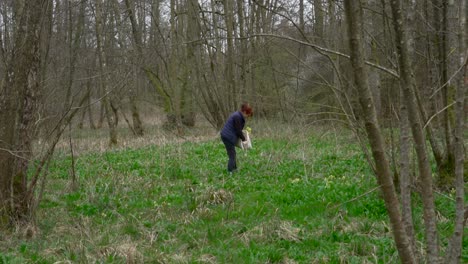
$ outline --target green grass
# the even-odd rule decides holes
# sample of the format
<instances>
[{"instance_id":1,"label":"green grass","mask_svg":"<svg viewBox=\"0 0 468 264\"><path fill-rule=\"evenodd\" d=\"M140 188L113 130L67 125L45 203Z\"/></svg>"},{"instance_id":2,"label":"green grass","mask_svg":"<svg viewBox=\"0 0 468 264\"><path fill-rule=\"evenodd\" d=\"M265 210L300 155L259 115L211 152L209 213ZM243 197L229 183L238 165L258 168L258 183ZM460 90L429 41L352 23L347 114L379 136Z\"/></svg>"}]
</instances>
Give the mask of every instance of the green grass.
<instances>
[{"instance_id":1,"label":"green grass","mask_svg":"<svg viewBox=\"0 0 468 264\"><path fill-rule=\"evenodd\" d=\"M70 156L60 155L51 164L47 187L44 197L37 214L37 231L32 239L25 239L20 231L0 236L0 263L108 263L398 263L398 257L391 234L384 204L377 190L357 199L352 199L376 187L376 182L359 148L352 139L328 134L322 135L308 133L292 138L279 135L266 135L254 139L254 149L238 153L239 172L230 177L226 172L226 156L224 147L218 138L198 143L185 142L106 152L82 154L75 158L79 187L73 192L70 188ZM443 197L438 197L437 203L441 217L441 234L446 237L451 233L452 202ZM463 259L468 261L468 242L465 237ZM418 231L422 233L421 224L417 225Z\"/></svg>"}]
</instances>

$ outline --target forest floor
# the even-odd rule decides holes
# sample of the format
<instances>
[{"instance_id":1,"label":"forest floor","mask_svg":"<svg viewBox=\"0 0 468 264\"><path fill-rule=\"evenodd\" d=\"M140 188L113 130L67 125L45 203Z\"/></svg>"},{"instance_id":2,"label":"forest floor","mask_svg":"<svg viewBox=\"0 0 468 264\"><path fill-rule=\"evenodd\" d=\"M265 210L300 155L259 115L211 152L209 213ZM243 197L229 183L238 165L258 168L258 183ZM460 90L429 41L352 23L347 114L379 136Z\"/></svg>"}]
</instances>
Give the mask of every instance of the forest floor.
<instances>
[{"instance_id":1,"label":"forest floor","mask_svg":"<svg viewBox=\"0 0 468 264\"><path fill-rule=\"evenodd\" d=\"M386 212L376 181L356 140L341 128L320 128L255 121L248 125L252 128L253 149L246 151L238 150L238 172L230 176L226 171L227 155L217 133L206 124L187 130L185 136L176 136L157 128L147 128L147 134L141 138L135 138L123 128L119 132L119 146L109 150L106 131L76 130L65 136L59 145L48 176L42 201L37 212L36 226L30 228L28 238L23 229L0 234L0 263L399 263ZM453 193L436 195L442 244L446 244L452 229L453 205ZM416 230L423 240L421 209L415 197ZM464 237L463 261L468 262L468 238ZM73 185L73 174L77 180Z\"/></svg>"}]
</instances>

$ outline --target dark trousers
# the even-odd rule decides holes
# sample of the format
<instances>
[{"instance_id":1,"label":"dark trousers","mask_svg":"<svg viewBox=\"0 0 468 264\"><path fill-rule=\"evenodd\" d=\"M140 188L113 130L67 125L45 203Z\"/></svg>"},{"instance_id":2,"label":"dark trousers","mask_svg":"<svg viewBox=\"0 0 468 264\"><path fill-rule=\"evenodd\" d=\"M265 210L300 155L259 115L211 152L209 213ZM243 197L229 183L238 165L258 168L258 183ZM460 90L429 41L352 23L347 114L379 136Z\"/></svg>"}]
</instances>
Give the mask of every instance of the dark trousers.
<instances>
[{"instance_id":1,"label":"dark trousers","mask_svg":"<svg viewBox=\"0 0 468 264\"><path fill-rule=\"evenodd\" d=\"M227 168L229 172L231 172L237 169L236 160L236 154L235 145L233 144L223 137L221 137L226 149L228 157L229 157L228 166Z\"/></svg>"}]
</instances>

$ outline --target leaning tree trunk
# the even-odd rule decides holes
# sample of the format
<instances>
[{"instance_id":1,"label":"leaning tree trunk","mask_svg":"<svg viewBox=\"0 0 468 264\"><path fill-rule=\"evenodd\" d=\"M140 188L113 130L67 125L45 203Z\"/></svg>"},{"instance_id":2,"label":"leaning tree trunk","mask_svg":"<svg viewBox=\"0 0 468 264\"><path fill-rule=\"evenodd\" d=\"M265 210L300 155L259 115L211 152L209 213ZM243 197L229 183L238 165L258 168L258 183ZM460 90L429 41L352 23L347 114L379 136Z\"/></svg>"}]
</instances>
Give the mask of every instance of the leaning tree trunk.
<instances>
[{"instance_id":1,"label":"leaning tree trunk","mask_svg":"<svg viewBox=\"0 0 468 264\"><path fill-rule=\"evenodd\" d=\"M389 216L395 241L401 261L404 263L415 263L412 250L401 217L399 206L399 202L394 188L393 179L389 163L385 155L385 149L383 137L380 131L376 115L376 111L374 105L367 78L367 73L364 64L362 36L362 10L359 2L354 0L345 0L345 7L346 17L348 21L348 30L350 38L351 62L354 72L354 76L359 95L359 100L364 112L365 126L372 151L372 154L375 161L376 167L377 178L382 191L385 203Z\"/></svg>"}]
</instances>

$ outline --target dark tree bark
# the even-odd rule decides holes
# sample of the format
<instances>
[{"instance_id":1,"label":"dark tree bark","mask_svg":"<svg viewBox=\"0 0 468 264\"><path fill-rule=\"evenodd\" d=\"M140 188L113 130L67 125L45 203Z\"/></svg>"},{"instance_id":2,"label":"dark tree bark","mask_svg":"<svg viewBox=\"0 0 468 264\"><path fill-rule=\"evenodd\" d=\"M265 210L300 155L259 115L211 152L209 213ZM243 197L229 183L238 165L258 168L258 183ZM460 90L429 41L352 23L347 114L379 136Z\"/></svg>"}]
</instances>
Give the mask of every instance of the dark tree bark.
<instances>
[{"instance_id":1,"label":"dark tree bark","mask_svg":"<svg viewBox=\"0 0 468 264\"><path fill-rule=\"evenodd\" d=\"M40 76L41 56L40 44L41 40L42 19L47 14L48 0L26 1L21 8L18 24L15 35L14 46L12 51L11 68L7 70L8 74L6 84L1 88L0 101L0 224L28 221L30 214L30 202L27 198L27 188L28 180L27 175L30 159L32 155L32 146L34 135L34 128L35 114L37 110L37 100L41 92Z\"/></svg>"}]
</instances>

